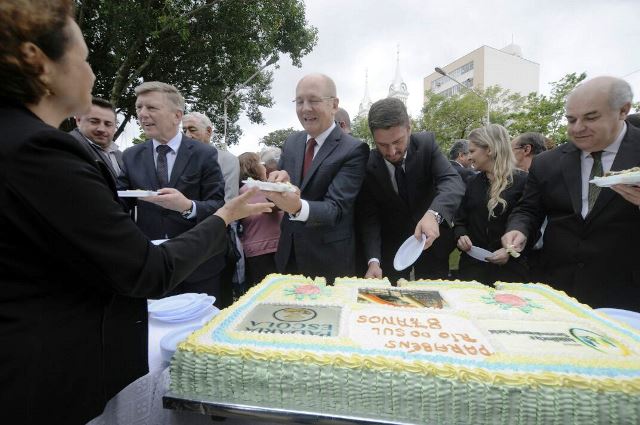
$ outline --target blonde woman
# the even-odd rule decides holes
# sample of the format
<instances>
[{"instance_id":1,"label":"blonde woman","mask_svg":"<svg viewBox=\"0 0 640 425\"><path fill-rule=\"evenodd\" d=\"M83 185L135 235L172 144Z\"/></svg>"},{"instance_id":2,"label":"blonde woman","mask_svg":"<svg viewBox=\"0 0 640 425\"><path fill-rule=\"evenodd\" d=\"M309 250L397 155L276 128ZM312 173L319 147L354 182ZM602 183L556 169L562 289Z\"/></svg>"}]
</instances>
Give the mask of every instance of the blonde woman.
<instances>
[{"instance_id":1,"label":"blonde woman","mask_svg":"<svg viewBox=\"0 0 640 425\"><path fill-rule=\"evenodd\" d=\"M518 258L511 257L501 245L501 237L504 233L508 216L522 195L524 188L527 174L515 168L515 159L511 148L509 135L505 128L495 123L487 126L475 129L468 135L470 160L479 173L468 181L466 192L455 220L454 234L457 242L457 248L466 253L474 246L491 251L493 255L486 257L486 262L475 259L467 255L463 255L460 260L460 278L467 280L476 280L489 285L497 280L506 281L525 281L529 278L525 255Z\"/></svg>"}]
</instances>

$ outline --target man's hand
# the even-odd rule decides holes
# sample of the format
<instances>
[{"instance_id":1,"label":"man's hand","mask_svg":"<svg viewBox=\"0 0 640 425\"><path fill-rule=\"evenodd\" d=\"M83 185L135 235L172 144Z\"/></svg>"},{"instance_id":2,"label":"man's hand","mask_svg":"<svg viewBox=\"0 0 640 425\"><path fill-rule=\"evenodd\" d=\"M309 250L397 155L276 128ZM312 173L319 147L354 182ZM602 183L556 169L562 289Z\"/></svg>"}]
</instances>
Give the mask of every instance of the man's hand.
<instances>
[{"instance_id":1,"label":"man's hand","mask_svg":"<svg viewBox=\"0 0 640 425\"><path fill-rule=\"evenodd\" d=\"M470 250L472 246L472 242L468 236L464 235L459 238L458 237L457 246L461 251L466 252Z\"/></svg>"},{"instance_id":2,"label":"man's hand","mask_svg":"<svg viewBox=\"0 0 640 425\"><path fill-rule=\"evenodd\" d=\"M158 190L158 196L141 197L140 200L156 204L166 209L181 212L188 210L192 207L192 201L186 198L181 192L174 188L163 188Z\"/></svg>"},{"instance_id":3,"label":"man's hand","mask_svg":"<svg viewBox=\"0 0 640 425\"><path fill-rule=\"evenodd\" d=\"M637 206L640 206L640 186L623 184L617 184L619 185L614 185L610 188L620 195L626 200Z\"/></svg>"},{"instance_id":4,"label":"man's hand","mask_svg":"<svg viewBox=\"0 0 640 425\"><path fill-rule=\"evenodd\" d=\"M488 262L498 265L502 265L506 264L509 259L509 254L508 254L506 249L505 248L501 248L493 252L493 255L485 258Z\"/></svg>"},{"instance_id":5,"label":"man's hand","mask_svg":"<svg viewBox=\"0 0 640 425\"><path fill-rule=\"evenodd\" d=\"M268 182L279 182L286 183L290 182L290 178L286 170L277 170L271 172L268 177Z\"/></svg>"},{"instance_id":6,"label":"man's hand","mask_svg":"<svg viewBox=\"0 0 640 425\"><path fill-rule=\"evenodd\" d=\"M527 241L527 238L522 232L515 230L505 233L501 239L502 244L505 249L511 248L517 252L521 252L524 248Z\"/></svg>"},{"instance_id":7,"label":"man's hand","mask_svg":"<svg viewBox=\"0 0 640 425\"><path fill-rule=\"evenodd\" d=\"M215 214L224 220L227 225L233 222L251 215L270 212L272 211L273 203L269 202L263 203L249 203L250 199L259 191L255 187L227 202L224 206L217 210Z\"/></svg>"},{"instance_id":8,"label":"man's hand","mask_svg":"<svg viewBox=\"0 0 640 425\"><path fill-rule=\"evenodd\" d=\"M378 278L378 279L382 278L382 270L380 267L379 262L375 261L371 261L369 264L367 272L365 274L365 279L373 279Z\"/></svg>"},{"instance_id":9,"label":"man's hand","mask_svg":"<svg viewBox=\"0 0 640 425\"><path fill-rule=\"evenodd\" d=\"M295 214L299 212L302 206L300 199L300 191L296 188L296 192L283 192L263 191L264 195L271 201L280 209L290 214Z\"/></svg>"},{"instance_id":10,"label":"man's hand","mask_svg":"<svg viewBox=\"0 0 640 425\"><path fill-rule=\"evenodd\" d=\"M423 217L418 223L414 232L414 236L421 241L422 239L422 234L426 235L427 239L425 245L424 250L428 249L439 236L439 226L434 215L428 212L423 215Z\"/></svg>"}]
</instances>

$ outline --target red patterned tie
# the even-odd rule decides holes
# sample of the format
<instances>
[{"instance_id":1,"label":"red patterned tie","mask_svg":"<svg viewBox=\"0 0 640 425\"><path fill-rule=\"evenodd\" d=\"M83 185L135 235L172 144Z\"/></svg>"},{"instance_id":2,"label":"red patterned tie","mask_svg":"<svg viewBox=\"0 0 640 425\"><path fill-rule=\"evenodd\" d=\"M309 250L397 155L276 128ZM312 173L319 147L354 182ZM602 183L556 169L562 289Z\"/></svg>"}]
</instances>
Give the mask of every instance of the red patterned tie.
<instances>
[{"instance_id":1,"label":"red patterned tie","mask_svg":"<svg viewBox=\"0 0 640 425\"><path fill-rule=\"evenodd\" d=\"M308 170L311 166L314 154L314 149L317 143L315 139L311 138L307 142L304 159L303 166L302 178L304 178Z\"/></svg>"}]
</instances>

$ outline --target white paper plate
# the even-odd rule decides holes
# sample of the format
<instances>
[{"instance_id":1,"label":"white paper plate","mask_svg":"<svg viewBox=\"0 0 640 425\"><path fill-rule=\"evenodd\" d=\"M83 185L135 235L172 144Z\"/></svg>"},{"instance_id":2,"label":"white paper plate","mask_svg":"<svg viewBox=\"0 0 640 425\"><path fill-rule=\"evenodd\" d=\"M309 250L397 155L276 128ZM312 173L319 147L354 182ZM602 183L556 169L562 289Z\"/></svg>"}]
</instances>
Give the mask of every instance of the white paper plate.
<instances>
[{"instance_id":1,"label":"white paper plate","mask_svg":"<svg viewBox=\"0 0 640 425\"><path fill-rule=\"evenodd\" d=\"M182 320L189 317L193 318L200 317L201 312L212 306L216 298L212 296L208 296L193 303L186 307L176 311L164 312L150 313L151 317L159 320L166 321L177 320L184 321Z\"/></svg>"},{"instance_id":2,"label":"white paper plate","mask_svg":"<svg viewBox=\"0 0 640 425\"><path fill-rule=\"evenodd\" d=\"M183 341L192 333L202 327L199 325L190 325L188 326L181 327L166 334L160 341L160 345L162 360L169 363L171 359L176 350L179 343Z\"/></svg>"},{"instance_id":3,"label":"white paper plate","mask_svg":"<svg viewBox=\"0 0 640 425\"><path fill-rule=\"evenodd\" d=\"M204 308L194 312L188 314L184 314L179 316L166 317L158 316L152 316L153 319L160 322L169 324L182 323L204 318L206 316L210 316L219 311L215 306L211 305Z\"/></svg>"},{"instance_id":4,"label":"white paper plate","mask_svg":"<svg viewBox=\"0 0 640 425\"><path fill-rule=\"evenodd\" d=\"M412 265L420 256L424 248L426 241L426 235L422 234L422 241L417 240L414 236L410 236L399 248L395 256L393 264L395 269L398 271L402 271Z\"/></svg>"},{"instance_id":5,"label":"white paper plate","mask_svg":"<svg viewBox=\"0 0 640 425\"><path fill-rule=\"evenodd\" d=\"M602 313L604 313L612 318L620 321L625 323L630 326L640 331L640 313L621 309L607 308L599 308L595 310Z\"/></svg>"},{"instance_id":6,"label":"white paper plate","mask_svg":"<svg viewBox=\"0 0 640 425\"><path fill-rule=\"evenodd\" d=\"M189 308L198 303L206 296L206 294L187 293L173 296L160 299L148 306L148 313L156 315L172 315Z\"/></svg>"},{"instance_id":7,"label":"white paper plate","mask_svg":"<svg viewBox=\"0 0 640 425\"><path fill-rule=\"evenodd\" d=\"M597 177L589 181L600 187L609 187L618 184L627 184L640 185L640 172L631 172L631 173L616 175L605 177Z\"/></svg>"},{"instance_id":8,"label":"white paper plate","mask_svg":"<svg viewBox=\"0 0 640 425\"><path fill-rule=\"evenodd\" d=\"M295 186L287 183L280 183L259 181L259 180L248 179L242 181L248 188L256 187L261 190L267 191L280 192L294 192L297 190Z\"/></svg>"},{"instance_id":9,"label":"white paper plate","mask_svg":"<svg viewBox=\"0 0 640 425\"><path fill-rule=\"evenodd\" d=\"M468 255L480 261L487 262L486 257L488 257L493 256L493 252L491 252L485 249L479 247L473 246L472 246L470 250L466 252Z\"/></svg>"},{"instance_id":10,"label":"white paper plate","mask_svg":"<svg viewBox=\"0 0 640 425\"><path fill-rule=\"evenodd\" d=\"M136 197L136 198L140 197L157 196L159 192L148 190L126 190L122 191L117 191L119 197Z\"/></svg>"}]
</instances>

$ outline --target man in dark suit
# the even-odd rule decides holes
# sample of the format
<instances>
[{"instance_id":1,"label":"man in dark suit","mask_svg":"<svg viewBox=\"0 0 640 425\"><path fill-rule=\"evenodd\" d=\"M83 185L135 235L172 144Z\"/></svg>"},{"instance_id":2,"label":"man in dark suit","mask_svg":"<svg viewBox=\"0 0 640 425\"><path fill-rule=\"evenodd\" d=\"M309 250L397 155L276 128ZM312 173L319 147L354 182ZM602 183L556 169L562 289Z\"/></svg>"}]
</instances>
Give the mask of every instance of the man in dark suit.
<instances>
[{"instance_id":1,"label":"man in dark suit","mask_svg":"<svg viewBox=\"0 0 640 425\"><path fill-rule=\"evenodd\" d=\"M116 129L117 122L115 109L111 103L103 99L94 97L92 100L92 105L88 113L75 117L77 127L69 133L84 146L88 148L89 153L97 160L103 162L116 181L121 172L122 166L122 152L118 149L113 140Z\"/></svg>"},{"instance_id":2,"label":"man in dark suit","mask_svg":"<svg viewBox=\"0 0 640 425\"><path fill-rule=\"evenodd\" d=\"M593 307L614 307L640 311L640 267L637 244L640 239L640 187L631 185L617 185L610 188L601 188L589 183L591 179L611 170L624 170L640 165L640 129L624 123L632 101L632 88L623 80L611 77L598 77L579 85L568 97L566 105L567 130L571 141L552 150L544 152L534 158L523 197L509 219L506 233L501 240L506 249L511 245L518 251L526 244L527 237L539 229L544 217L548 218L541 255L541 264L546 283Z\"/></svg>"},{"instance_id":3,"label":"man in dark suit","mask_svg":"<svg viewBox=\"0 0 640 425\"><path fill-rule=\"evenodd\" d=\"M137 203L136 224L150 239L169 239L184 233L209 216L224 204L224 181L217 159L217 152L215 148L187 137L179 131L184 109L184 99L175 87L161 82L145 82L136 88L136 108L139 122L149 140L126 150L123 155L124 169L119 181L121 189L145 189L158 191L158 196L140 198ZM220 297L219 274L225 265L224 254L212 258L201 266L171 293L194 292L203 292Z\"/></svg>"},{"instance_id":4,"label":"man in dark suit","mask_svg":"<svg viewBox=\"0 0 640 425\"><path fill-rule=\"evenodd\" d=\"M367 278L379 278L385 275L393 280L408 277L410 268L397 272L392 265L395 254L403 242L412 235L420 239L422 234L427 235L426 250L415 263L415 278L446 278L448 274L448 257L454 246L451 223L464 194L464 185L460 177L438 148L433 133L426 132L411 134L410 120L403 102L392 97L376 101L370 108L368 122L376 147L369 155L366 178L358 201L358 232L363 241L368 262Z\"/></svg>"},{"instance_id":5,"label":"man in dark suit","mask_svg":"<svg viewBox=\"0 0 640 425\"><path fill-rule=\"evenodd\" d=\"M460 139L454 142L449 152L449 158L451 164L461 177L465 184L471 177L476 176L476 172L470 168L469 157L469 153L468 140Z\"/></svg>"},{"instance_id":6,"label":"man in dark suit","mask_svg":"<svg viewBox=\"0 0 640 425\"><path fill-rule=\"evenodd\" d=\"M305 131L294 133L285 141L280 162L280 170L270 173L269 181L284 182L289 181L300 189L297 193L283 193L267 192L268 198L286 213L281 224L282 231L275 259L280 272L299 273L309 276L324 276L330 284L338 276L352 276L354 272L355 239L354 234L354 203L364 178L366 160L369 149L366 144L344 133L334 121L339 102L334 81L325 75L312 73L302 78L297 85L295 103L298 118Z\"/></svg>"}]
</instances>

